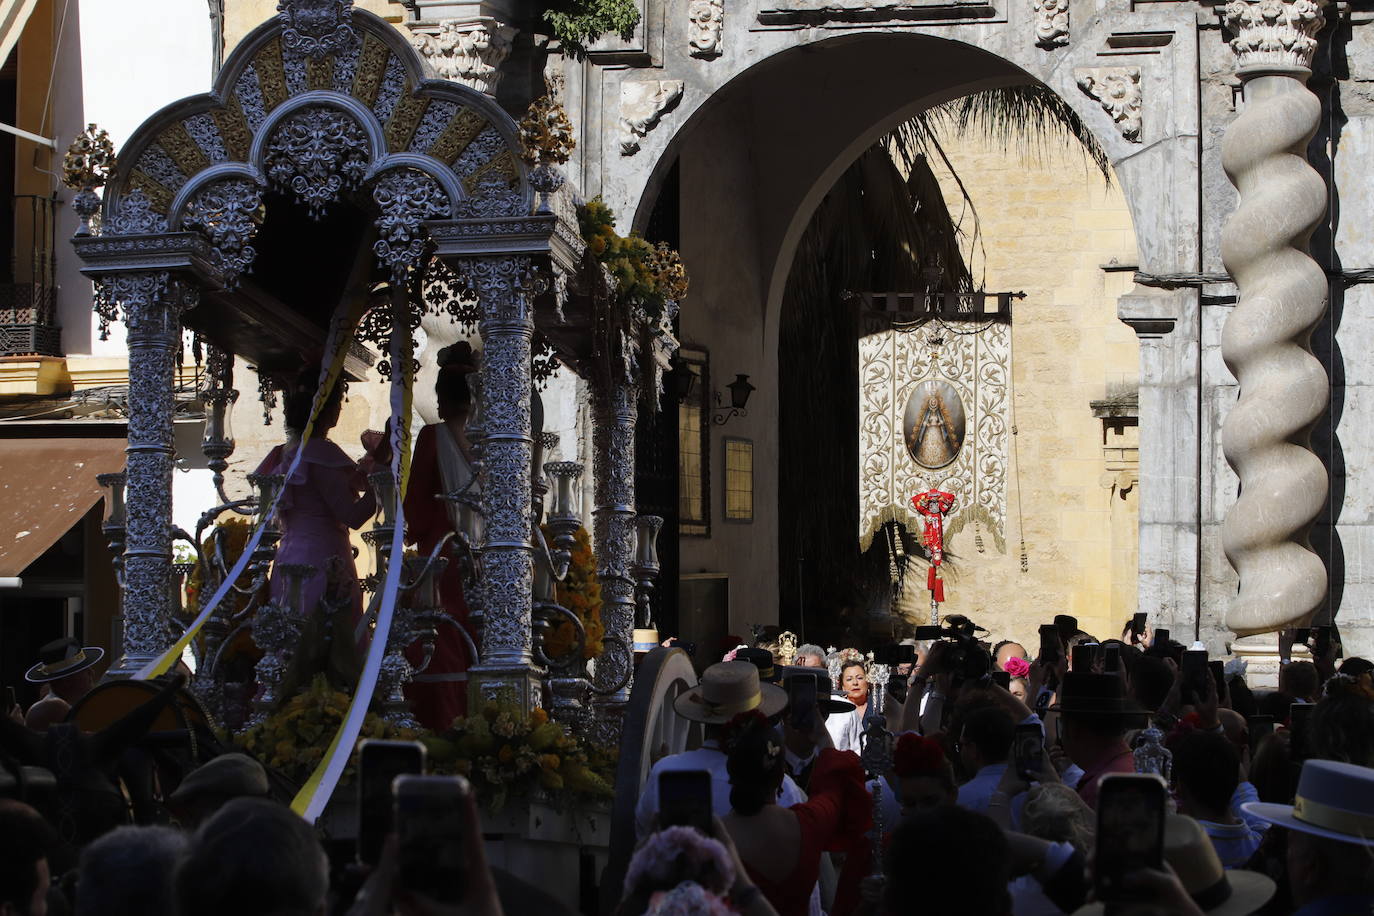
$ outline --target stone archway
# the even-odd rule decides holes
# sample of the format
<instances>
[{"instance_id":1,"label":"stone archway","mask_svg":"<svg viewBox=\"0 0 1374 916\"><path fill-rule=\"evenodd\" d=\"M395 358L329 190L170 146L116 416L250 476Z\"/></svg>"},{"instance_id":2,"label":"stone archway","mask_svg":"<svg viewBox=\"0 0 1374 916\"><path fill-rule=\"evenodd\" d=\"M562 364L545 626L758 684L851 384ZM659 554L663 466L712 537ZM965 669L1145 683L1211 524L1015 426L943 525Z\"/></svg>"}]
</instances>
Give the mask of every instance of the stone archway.
<instances>
[{"instance_id":1,"label":"stone archway","mask_svg":"<svg viewBox=\"0 0 1374 916\"><path fill-rule=\"evenodd\" d=\"M1090 62L1069 54L1048 71L1030 67L1023 55L1001 56L914 28L862 30L805 41L765 58L753 57L706 95L700 74L674 73L670 65L662 76L684 76L682 97L641 140L637 157L659 150L656 160L629 166L637 196L618 185L602 186L643 225L656 200L658 183L675 162L680 164L684 206L703 207L720 230L704 251L682 250L696 261L731 263L732 286L715 294L730 297L738 316L730 319L752 352L731 340L711 355L738 363L718 366L723 374L753 369L769 379L767 363L778 351L779 310L796 243L819 200L860 152L914 112L973 90L1040 79L1074 107L1107 149L1135 222L1141 272L1195 271L1198 246L1196 112L1150 107L1139 124L1129 110L1109 111L1077 79L1102 92L1096 68L1071 66ZM1181 403L1168 396L1191 372L1183 363L1196 317L1196 294L1138 288L1119 303L1121 315L1141 333L1141 439L1152 437L1145 427L1166 430L1177 425ZM1161 449L1145 459L1141 500L1159 500L1140 512L1152 529L1142 536L1140 597L1192 621L1187 553L1180 553L1170 513L1179 512L1177 475L1195 473L1196 456ZM741 538L729 552L747 552L758 566L777 568L778 558L769 540L726 528L712 537ZM1193 41L1190 24L1179 19L1167 55L1185 56ZM755 466L785 460L755 431ZM761 417L779 410L778 391L755 391ZM684 542L684 567L707 565L693 542ZM1177 178L1182 189L1174 196L1159 194L1161 174ZM728 225L737 219L750 223L747 240L734 237ZM767 583L760 578L746 582L743 591L768 595ZM732 150L745 150L749 163L731 166ZM777 493L760 490L755 503L767 505ZM752 214L728 208L731 193ZM1149 539L1173 526L1169 542ZM729 193L715 193L712 183L730 185ZM711 151L692 160L691 146ZM1158 74L1148 71L1141 77L1147 87ZM734 253L740 244L750 248L747 258Z\"/></svg>"}]
</instances>

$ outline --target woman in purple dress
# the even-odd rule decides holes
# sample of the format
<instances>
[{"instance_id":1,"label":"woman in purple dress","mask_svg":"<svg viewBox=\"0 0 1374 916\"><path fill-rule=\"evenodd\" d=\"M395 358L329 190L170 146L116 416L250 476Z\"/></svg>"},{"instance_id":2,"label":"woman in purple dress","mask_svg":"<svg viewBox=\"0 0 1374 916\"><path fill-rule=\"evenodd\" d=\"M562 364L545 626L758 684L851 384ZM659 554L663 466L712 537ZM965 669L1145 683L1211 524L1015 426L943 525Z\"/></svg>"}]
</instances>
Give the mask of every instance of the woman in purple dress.
<instances>
[{"instance_id":1,"label":"woman in purple dress","mask_svg":"<svg viewBox=\"0 0 1374 916\"><path fill-rule=\"evenodd\" d=\"M343 393L341 384L337 384L324 403L296 470L287 478L278 506L278 516L283 532L277 551L270 589L273 602L286 600L287 577L276 572L281 564L307 564L315 567L315 573L303 583L304 613L311 617L329 582L327 571L332 566L336 582L351 593L350 626L355 625L363 613L362 592L358 580L348 530L360 528L375 513L375 501L364 472L371 462L365 458L362 467L347 456L341 448L326 437L339 418ZM309 420L318 371L306 368L284 398L287 441L271 450L256 471L263 474L286 474L300 446L302 432Z\"/></svg>"}]
</instances>

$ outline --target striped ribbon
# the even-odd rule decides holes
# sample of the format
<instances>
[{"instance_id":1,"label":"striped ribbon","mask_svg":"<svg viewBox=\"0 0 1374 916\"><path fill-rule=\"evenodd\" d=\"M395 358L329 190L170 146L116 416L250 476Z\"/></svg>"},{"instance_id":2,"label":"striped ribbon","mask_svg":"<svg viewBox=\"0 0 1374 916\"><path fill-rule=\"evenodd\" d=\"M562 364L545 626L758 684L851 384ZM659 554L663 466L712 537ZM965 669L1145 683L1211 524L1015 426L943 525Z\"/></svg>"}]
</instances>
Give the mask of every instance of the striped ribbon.
<instances>
[{"instance_id":1,"label":"striped ribbon","mask_svg":"<svg viewBox=\"0 0 1374 916\"><path fill-rule=\"evenodd\" d=\"M389 352L391 366L392 472L396 481L395 526L380 607L363 669L345 717L320 763L292 801L291 809L312 824L316 821L326 806L352 754L374 693L401 584L404 544L404 496L410 472L412 377L412 339L409 329L406 292L402 284L392 284L392 331Z\"/></svg>"},{"instance_id":2,"label":"striped ribbon","mask_svg":"<svg viewBox=\"0 0 1374 916\"><path fill-rule=\"evenodd\" d=\"M357 297L350 305L338 307L332 317L325 348L329 363L322 363L310 415L286 474L288 481L298 468L318 417L328 396L340 378L352 333L367 307L366 297ZM160 676L173 666L223 601L246 568L256 550L285 490L285 485L278 490L270 506L261 507L258 521L252 534L235 563L201 611L181 636L172 646L133 675L134 680L147 680Z\"/></svg>"}]
</instances>

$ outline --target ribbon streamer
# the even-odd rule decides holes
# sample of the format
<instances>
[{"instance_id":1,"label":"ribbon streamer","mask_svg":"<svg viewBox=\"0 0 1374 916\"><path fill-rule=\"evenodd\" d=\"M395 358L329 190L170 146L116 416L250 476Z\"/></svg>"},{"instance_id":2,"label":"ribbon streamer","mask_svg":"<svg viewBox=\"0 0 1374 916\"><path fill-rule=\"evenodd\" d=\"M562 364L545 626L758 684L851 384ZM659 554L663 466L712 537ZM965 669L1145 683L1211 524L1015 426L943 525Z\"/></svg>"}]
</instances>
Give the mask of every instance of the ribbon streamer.
<instances>
[{"instance_id":1,"label":"ribbon streamer","mask_svg":"<svg viewBox=\"0 0 1374 916\"><path fill-rule=\"evenodd\" d=\"M400 589L404 544L404 494L410 471L410 431L413 376L412 361L412 340L407 319L408 304L404 286L392 283L392 330L389 351L392 369L391 407L392 423L392 472L396 481L395 524L381 605L363 669L345 717L320 763L292 801L291 809L313 824L324 810L352 754L373 696L388 638Z\"/></svg>"},{"instance_id":2,"label":"ribbon streamer","mask_svg":"<svg viewBox=\"0 0 1374 916\"><path fill-rule=\"evenodd\" d=\"M357 297L349 307L336 309L331 321L325 351L331 357L328 364L322 363L309 418L286 474L288 481L297 469L327 396L341 376L350 338L367 306L366 297ZM285 485L277 493L272 503L259 513L259 521L235 564L197 616L172 646L132 676L137 680L148 680L164 674L182 655L246 569L285 490Z\"/></svg>"}]
</instances>

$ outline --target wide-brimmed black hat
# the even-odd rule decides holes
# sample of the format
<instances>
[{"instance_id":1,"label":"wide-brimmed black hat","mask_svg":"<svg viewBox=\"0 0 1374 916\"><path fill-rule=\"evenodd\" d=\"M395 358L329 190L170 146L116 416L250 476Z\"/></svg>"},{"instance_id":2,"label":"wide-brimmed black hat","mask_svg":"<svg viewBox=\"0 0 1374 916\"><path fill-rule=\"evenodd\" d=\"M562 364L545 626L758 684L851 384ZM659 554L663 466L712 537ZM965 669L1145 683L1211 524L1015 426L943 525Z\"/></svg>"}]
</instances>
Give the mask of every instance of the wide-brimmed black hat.
<instances>
[{"instance_id":1,"label":"wide-brimmed black hat","mask_svg":"<svg viewBox=\"0 0 1374 916\"><path fill-rule=\"evenodd\" d=\"M1146 711L1127 697L1122 679L1115 675L1071 671L1066 673L1058 691L1058 703L1050 707L1048 711L1071 717L1126 719L1141 720L1147 715Z\"/></svg>"},{"instance_id":2,"label":"wide-brimmed black hat","mask_svg":"<svg viewBox=\"0 0 1374 916\"><path fill-rule=\"evenodd\" d=\"M854 704L831 694L832 685L826 669L801 666L787 666L780 669L782 686L786 690L789 682L795 679L809 678L815 681L818 703L821 709L828 714L835 714L853 712L856 708Z\"/></svg>"},{"instance_id":3,"label":"wide-brimmed black hat","mask_svg":"<svg viewBox=\"0 0 1374 916\"><path fill-rule=\"evenodd\" d=\"M775 665L773 654L767 649L744 647L737 650L734 657L736 661L746 661L758 668L760 680L769 683L777 683L780 677L780 673Z\"/></svg>"},{"instance_id":4,"label":"wide-brimmed black hat","mask_svg":"<svg viewBox=\"0 0 1374 916\"><path fill-rule=\"evenodd\" d=\"M70 637L63 637L48 643L41 647L39 651L40 661L26 672L25 679L32 683L44 683L59 680L89 668L99 663L104 656L104 650L99 647L89 646L83 647L79 641Z\"/></svg>"}]
</instances>

